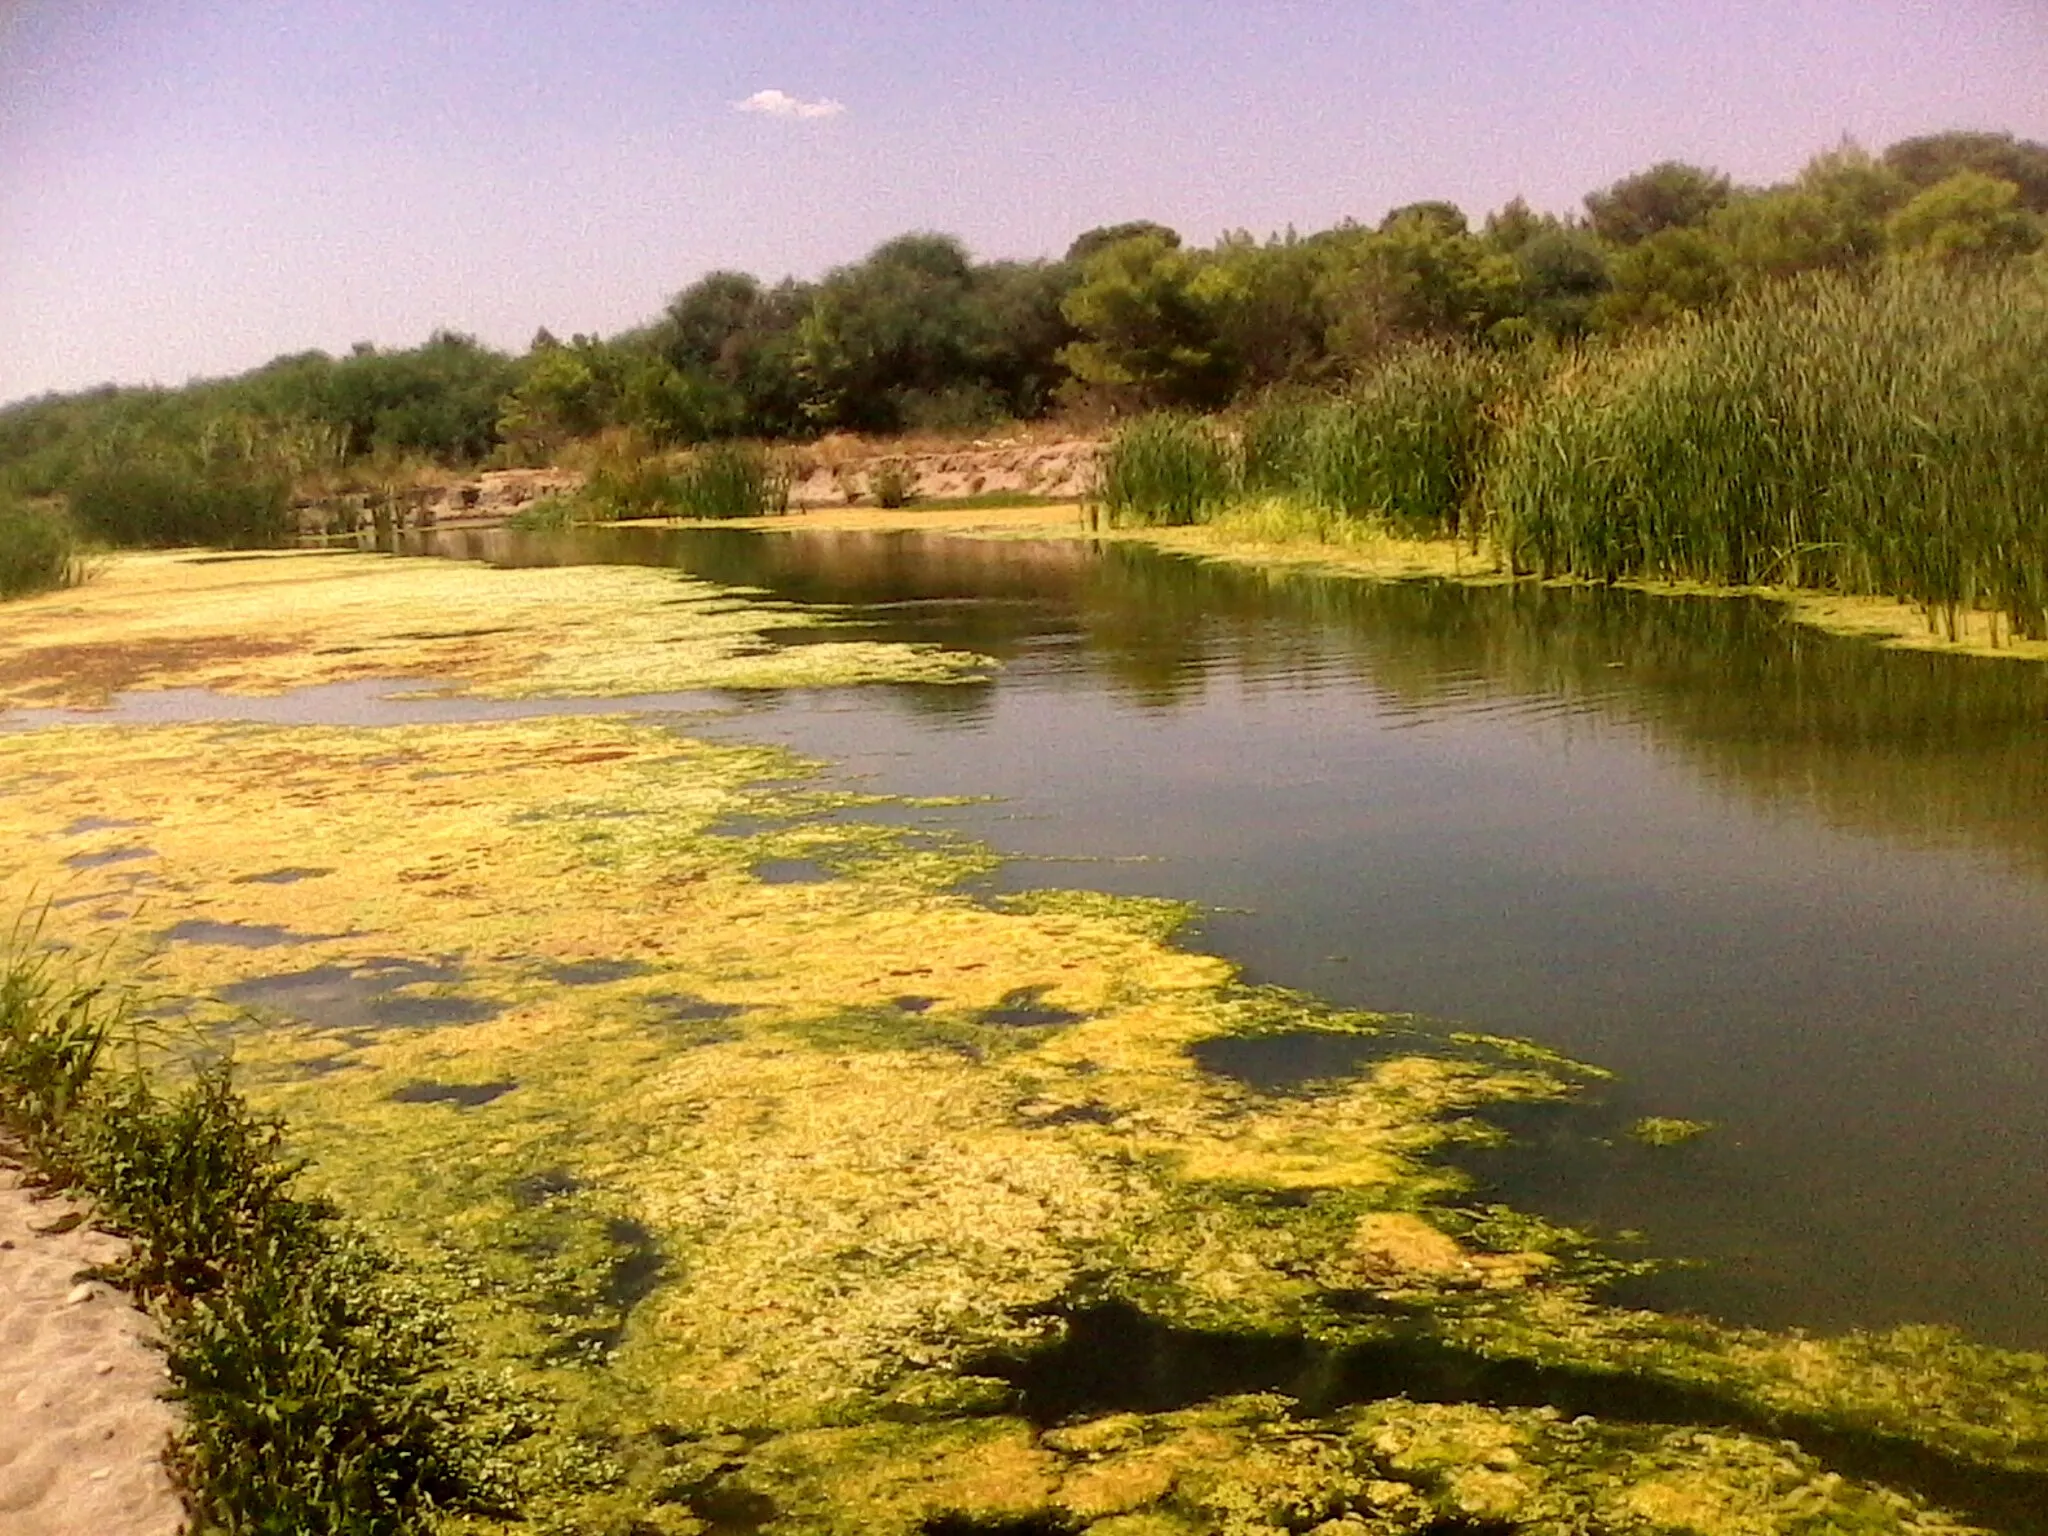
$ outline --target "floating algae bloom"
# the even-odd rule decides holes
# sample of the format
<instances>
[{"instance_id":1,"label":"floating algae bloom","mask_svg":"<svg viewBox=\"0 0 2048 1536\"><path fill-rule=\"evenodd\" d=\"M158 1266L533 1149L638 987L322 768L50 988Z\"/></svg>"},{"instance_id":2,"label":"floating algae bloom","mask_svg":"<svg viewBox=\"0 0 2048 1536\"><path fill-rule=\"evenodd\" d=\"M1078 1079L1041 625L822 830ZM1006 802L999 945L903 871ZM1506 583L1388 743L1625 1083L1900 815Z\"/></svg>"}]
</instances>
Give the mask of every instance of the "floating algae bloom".
<instances>
[{"instance_id":1,"label":"floating algae bloom","mask_svg":"<svg viewBox=\"0 0 2048 1536\"><path fill-rule=\"evenodd\" d=\"M2041 1531L2048 1502L2048 1364L1921 1330L1821 1342L1604 1307L1597 1287L1617 1267L1575 1234L1468 1198L1440 1157L1490 1104L1569 1098L1583 1075L1544 1053L1475 1038L1426 1039L1408 1025L1238 985L1224 962L1171 946L1185 908L1077 892L978 902L959 883L994 862L983 848L853 819L864 798L811 787L787 753L695 742L629 719L577 718L367 729L233 726L73 727L5 734L5 896L119 890L120 867L67 868L63 828L90 814L144 822L161 884L148 930L95 930L90 901L52 912L70 940L113 939L145 990L196 1000L189 1027L230 1042L253 1097L284 1114L317 1187L411 1258L458 1315L474 1354L544 1406L519 1453L533 1528L568 1531L1094 1532L1560 1530L1933 1532L1957 1529L1940 1507L2010 1531ZM1323 1043L1307 1077L1276 1076L1261 1044L1307 1033ZM320 599L397 620L371 569ZM812 858L832 879L771 884L761 865ZM762 615L734 601L699 617L743 629ZM257 668L268 687L302 664L282 651ZM233 942L248 927L282 931L273 948ZM104 611L77 622L112 641L121 625ZM122 592L118 571L72 604ZM173 921L223 925L168 942ZM274 871L325 871L281 888Z\"/></svg>"}]
</instances>

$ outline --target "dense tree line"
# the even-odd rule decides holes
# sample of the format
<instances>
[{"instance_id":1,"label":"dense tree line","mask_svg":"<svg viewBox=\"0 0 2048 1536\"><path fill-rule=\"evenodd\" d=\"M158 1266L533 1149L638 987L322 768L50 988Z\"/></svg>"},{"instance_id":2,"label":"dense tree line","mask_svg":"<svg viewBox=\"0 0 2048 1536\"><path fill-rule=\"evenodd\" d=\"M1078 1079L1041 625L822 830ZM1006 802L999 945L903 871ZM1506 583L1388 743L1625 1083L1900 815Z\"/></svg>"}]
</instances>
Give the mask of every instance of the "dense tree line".
<instances>
[{"instance_id":1,"label":"dense tree line","mask_svg":"<svg viewBox=\"0 0 2048 1536\"><path fill-rule=\"evenodd\" d=\"M1158 407L1212 408L1280 387L1342 385L1406 343L1429 340L1505 350L1639 332L1722 307L1761 286L1814 271L1861 272L1904 260L1964 268L2038 259L2048 230L2048 146L2004 134L1952 132L1905 140L1874 156L1848 143L1816 157L1789 183L1748 189L1702 167L1664 162L1587 196L1581 216L1541 214L1517 199L1474 226L1456 205L1428 201L1310 235L1231 236L1193 249L1172 229L1142 221L1085 232L1059 260L978 262L952 237L909 233L811 283L716 271L685 288L653 322L612 338L539 334L520 358L445 332L414 349L287 355L239 377L172 390L116 388L26 402L0 412L0 487L33 494L71 489L141 460L214 479L284 479L366 458L542 462L573 439L622 426L664 445L737 437L801 438L831 431L964 430L1074 404L1113 412Z\"/></svg>"}]
</instances>

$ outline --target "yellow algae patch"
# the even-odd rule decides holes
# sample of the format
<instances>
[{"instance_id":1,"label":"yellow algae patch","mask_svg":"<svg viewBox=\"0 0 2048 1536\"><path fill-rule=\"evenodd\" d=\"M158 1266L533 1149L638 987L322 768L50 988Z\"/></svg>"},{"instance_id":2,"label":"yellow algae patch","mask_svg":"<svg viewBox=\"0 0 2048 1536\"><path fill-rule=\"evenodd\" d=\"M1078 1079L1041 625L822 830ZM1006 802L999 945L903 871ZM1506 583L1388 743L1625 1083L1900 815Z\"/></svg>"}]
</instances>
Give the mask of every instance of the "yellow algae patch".
<instances>
[{"instance_id":1,"label":"yellow algae patch","mask_svg":"<svg viewBox=\"0 0 2048 1536\"><path fill-rule=\"evenodd\" d=\"M1205 524L1183 527L1103 530L1099 537L1136 540L1170 551L1237 563L1388 580L1438 578L1490 584L1512 580L1491 551L1460 540L1404 538L1370 522L1338 517L1322 518L1288 507L1253 507L1225 514Z\"/></svg>"},{"instance_id":2,"label":"yellow algae patch","mask_svg":"<svg viewBox=\"0 0 2048 1536\"><path fill-rule=\"evenodd\" d=\"M618 695L871 681L949 681L985 671L982 658L928 647L846 640L781 648L766 631L816 619L667 571L623 565L509 571L449 560L307 552L228 556L184 553L116 554L87 586L12 603L0 628L0 705L96 707L123 690L197 686L242 694L276 694L301 686L369 678L445 679L487 696Z\"/></svg>"},{"instance_id":3,"label":"yellow algae patch","mask_svg":"<svg viewBox=\"0 0 2048 1536\"><path fill-rule=\"evenodd\" d=\"M778 750L700 744L626 720L587 718L379 729L73 726L2 736L0 899L53 898L52 935L105 947L191 1039L233 1049L252 1097L286 1114L312 1182L442 1279L485 1359L560 1405L527 1456L567 1510L642 1510L710 1438L801 1435L890 1415L936 1424L987 1405L990 1384L961 1373L976 1355L1030 1350L1071 1296L1107 1280L1181 1314L1272 1326L1302 1306L1325 1241L1229 1191L1321 1187L1415 1200L1445 1177L1416 1166L1456 1107L1556 1088L1522 1068L1396 1060L1309 1099L1265 1099L1197 1070L1187 1045L1302 1005L1236 993L1225 963L1170 947L1171 906L1047 892L992 908L953 889L987 852L923 833L818 819L861 801L795 784L806 766ZM962 1507L1004 1508L991 1461L940 1480ZM762 884L752 865L801 851L834 877L801 886Z\"/></svg>"}]
</instances>

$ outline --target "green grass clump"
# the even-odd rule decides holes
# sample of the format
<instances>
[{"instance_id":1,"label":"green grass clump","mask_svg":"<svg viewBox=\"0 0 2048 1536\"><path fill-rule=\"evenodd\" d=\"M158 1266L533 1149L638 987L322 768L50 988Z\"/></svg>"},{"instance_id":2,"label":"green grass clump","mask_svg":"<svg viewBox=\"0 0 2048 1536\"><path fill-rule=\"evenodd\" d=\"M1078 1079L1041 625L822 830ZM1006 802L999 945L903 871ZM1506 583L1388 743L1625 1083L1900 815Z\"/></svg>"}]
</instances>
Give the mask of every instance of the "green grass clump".
<instances>
[{"instance_id":1,"label":"green grass clump","mask_svg":"<svg viewBox=\"0 0 2048 1536\"><path fill-rule=\"evenodd\" d=\"M70 521L58 510L36 508L0 498L0 601L75 585L84 579L86 571Z\"/></svg>"},{"instance_id":2,"label":"green grass clump","mask_svg":"<svg viewBox=\"0 0 2048 1536\"><path fill-rule=\"evenodd\" d=\"M787 471L757 444L719 441L694 450L677 476L672 515L695 518L722 519L778 515L788 510L791 482Z\"/></svg>"},{"instance_id":3,"label":"green grass clump","mask_svg":"<svg viewBox=\"0 0 2048 1536\"><path fill-rule=\"evenodd\" d=\"M1505 433L1489 471L1486 504L1498 542L1517 570L1609 580L1638 576L1726 585L1777 584L1896 596L1918 603L1955 633L1961 612L1987 608L2028 638L2048 637L2048 377L2048 271L2023 268L1959 275L1916 264L1886 271L1869 284L1831 275L1761 290L1719 314L1577 367Z\"/></svg>"},{"instance_id":4,"label":"green grass clump","mask_svg":"<svg viewBox=\"0 0 2048 1536\"><path fill-rule=\"evenodd\" d=\"M1455 536L1469 529L1472 498L1501 405L1519 384L1513 365L1493 355L1463 347L1419 343L1395 353L1338 398L1280 394L1260 403L1238 421L1234 445L1206 424L1173 417L1147 418L1122 432L1104 458L1102 502L1114 524L1175 524L1208 521L1224 508L1250 503L1298 505L1316 518L1367 520L1415 537Z\"/></svg>"},{"instance_id":5,"label":"green grass clump","mask_svg":"<svg viewBox=\"0 0 2048 1536\"><path fill-rule=\"evenodd\" d=\"M916 467L906 460L891 459L883 461L872 470L869 479L870 487L877 506L886 509L901 509L917 498L919 477Z\"/></svg>"},{"instance_id":6,"label":"green grass clump","mask_svg":"<svg viewBox=\"0 0 2048 1536\"><path fill-rule=\"evenodd\" d=\"M634 434L620 434L603 443L577 500L586 518L597 521L673 516L680 494L680 479L665 455Z\"/></svg>"},{"instance_id":7,"label":"green grass clump","mask_svg":"<svg viewBox=\"0 0 2048 1536\"><path fill-rule=\"evenodd\" d=\"M1490 434L1492 410L1507 386L1507 370L1499 360L1467 348L1421 344L1400 351L1356 384L1345 397L1312 410L1304 423L1295 490L1320 509L1345 516L1381 519L1398 532L1417 536L1458 535Z\"/></svg>"},{"instance_id":8,"label":"green grass clump","mask_svg":"<svg viewBox=\"0 0 2048 1536\"><path fill-rule=\"evenodd\" d=\"M1112 526L1180 526L1207 521L1239 495L1237 452L1217 428L1202 419L1162 413L1138 419L1118 433L1101 456L1096 499Z\"/></svg>"},{"instance_id":9,"label":"green grass clump","mask_svg":"<svg viewBox=\"0 0 2048 1536\"><path fill-rule=\"evenodd\" d=\"M132 1239L132 1255L111 1278L146 1297L164 1323L171 1376L187 1420L170 1457L201 1528L247 1536L403 1536L432 1529L443 1512L506 1513L510 1487L477 1431L483 1400L451 1373L448 1328L442 1311L326 1206L292 1193L298 1166L284 1154L282 1126L249 1110L223 1063L202 1067L177 1091L163 1091L138 1069L114 1071L109 1064L130 1027L123 1008L98 985L80 981L18 925L0 965L0 1127L20 1141L45 1179L87 1190L107 1224Z\"/></svg>"},{"instance_id":10,"label":"green grass clump","mask_svg":"<svg viewBox=\"0 0 2048 1536\"><path fill-rule=\"evenodd\" d=\"M532 533L564 531L575 522L576 504L574 498L558 495L551 495L533 501L515 511L506 521L506 527L511 531Z\"/></svg>"},{"instance_id":11,"label":"green grass clump","mask_svg":"<svg viewBox=\"0 0 2048 1536\"><path fill-rule=\"evenodd\" d=\"M1238 427L1242 490L1251 498L1295 493L1307 477L1309 467L1308 444L1312 426L1327 402L1318 397L1299 393L1278 393L1263 399L1241 418Z\"/></svg>"}]
</instances>

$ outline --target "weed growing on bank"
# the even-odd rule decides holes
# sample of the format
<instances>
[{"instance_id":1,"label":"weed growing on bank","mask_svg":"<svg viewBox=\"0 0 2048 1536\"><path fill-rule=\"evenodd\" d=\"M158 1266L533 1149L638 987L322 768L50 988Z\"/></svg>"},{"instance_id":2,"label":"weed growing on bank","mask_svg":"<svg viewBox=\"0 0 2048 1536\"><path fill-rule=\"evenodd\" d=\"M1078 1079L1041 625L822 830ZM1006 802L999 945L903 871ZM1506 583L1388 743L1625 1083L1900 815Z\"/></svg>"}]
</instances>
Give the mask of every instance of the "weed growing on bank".
<instances>
[{"instance_id":1,"label":"weed growing on bank","mask_svg":"<svg viewBox=\"0 0 2048 1536\"><path fill-rule=\"evenodd\" d=\"M131 1239L132 1255L111 1278L147 1300L164 1324L170 1373L187 1419L171 1460L201 1528L254 1536L395 1536L427 1530L437 1511L507 1512L512 1501L509 1481L480 1430L486 1400L449 1370L449 1325L433 1300L323 1204L292 1193L299 1166L284 1153L280 1123L254 1113L236 1091L226 1064L203 1066L172 1091L116 1059L137 1028L120 1000L39 945L34 926L18 923L0 960L0 1126L44 1179L88 1191L109 1225Z\"/></svg>"},{"instance_id":2,"label":"weed growing on bank","mask_svg":"<svg viewBox=\"0 0 2048 1536\"><path fill-rule=\"evenodd\" d=\"M609 442L599 454L575 505L586 519L598 521L668 518L729 519L776 515L788 510L792 482L786 467L759 444L723 441L702 445L678 459L628 435Z\"/></svg>"},{"instance_id":3,"label":"weed growing on bank","mask_svg":"<svg viewBox=\"0 0 2048 1536\"><path fill-rule=\"evenodd\" d=\"M677 473L671 515L691 518L722 519L778 515L788 510L792 483L788 471L763 448L752 443L716 442L693 450Z\"/></svg>"}]
</instances>

